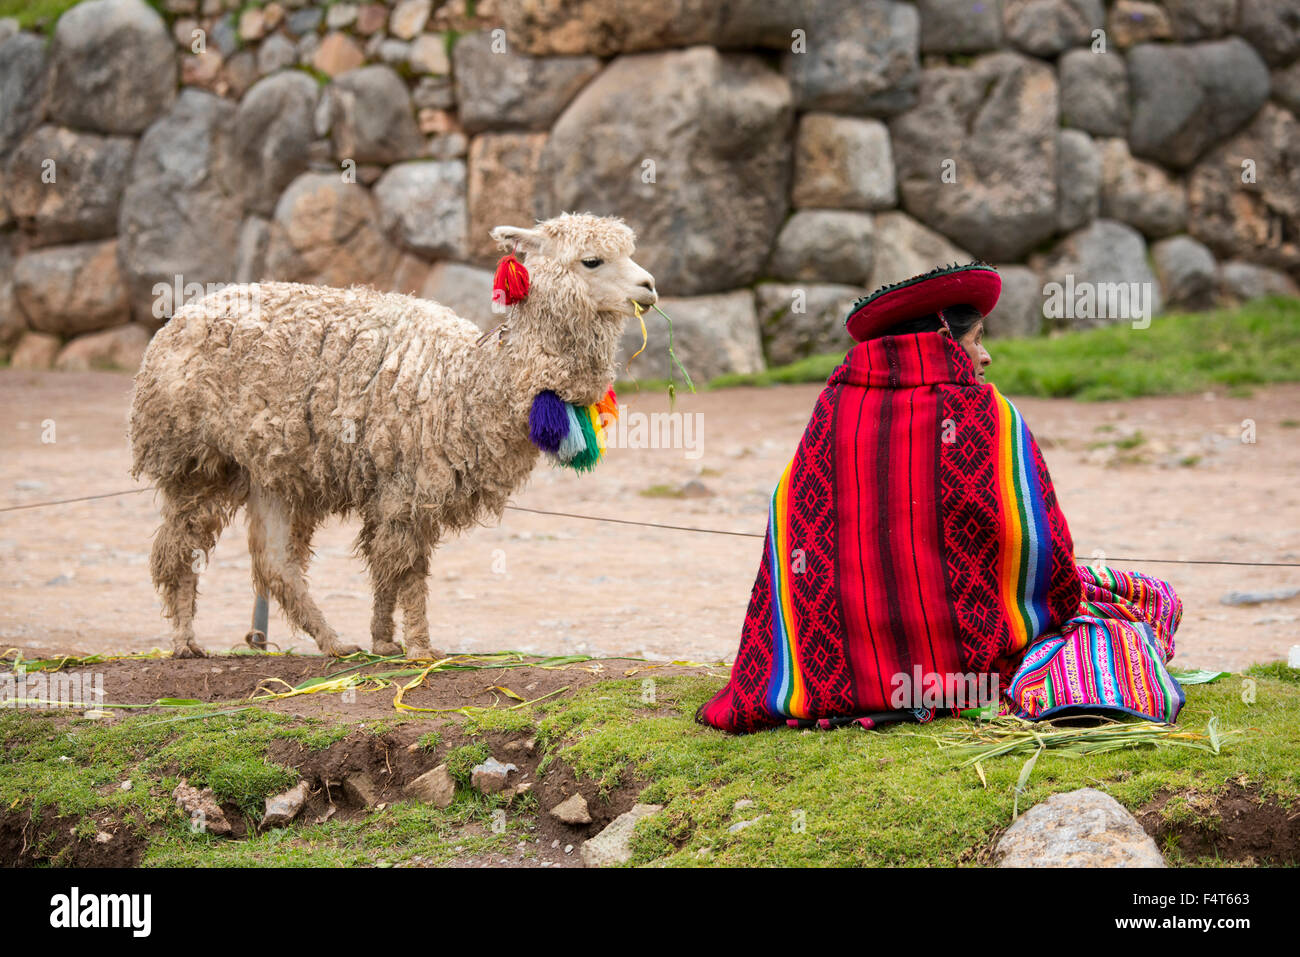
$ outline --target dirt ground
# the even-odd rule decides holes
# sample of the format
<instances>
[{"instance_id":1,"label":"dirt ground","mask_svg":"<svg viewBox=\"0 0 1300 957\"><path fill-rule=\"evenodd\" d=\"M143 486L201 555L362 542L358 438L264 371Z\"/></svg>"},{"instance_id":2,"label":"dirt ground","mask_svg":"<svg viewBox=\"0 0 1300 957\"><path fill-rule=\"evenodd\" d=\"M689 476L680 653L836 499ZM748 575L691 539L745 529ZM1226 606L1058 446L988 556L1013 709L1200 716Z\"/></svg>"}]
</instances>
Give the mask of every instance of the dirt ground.
<instances>
[{"instance_id":1,"label":"dirt ground","mask_svg":"<svg viewBox=\"0 0 1300 957\"><path fill-rule=\"evenodd\" d=\"M1027 399L1017 402L1043 447L1080 554L1168 577L1183 597L1187 611L1178 636L1177 667L1231 668L1284 657L1300 640L1300 599L1236 607L1219 603L1225 592L1274 590L1300 584L1300 569L1124 562L1128 558L1300 562L1300 385L1261 389L1247 399L1214 394L1095 404ZM714 662L733 657L761 546L758 539L624 526L512 511L499 523L445 543L436 554L429 595L433 646L452 652L520 651ZM159 515L151 492L0 514L0 651L16 646L29 658L53 652L118 653L169 647L167 626L149 579L148 552ZM582 478L541 465L514 501L523 507L755 533L763 532L769 495L800 435L819 387L794 386L759 390L739 389L679 397L677 411L702 416L701 455L678 449L612 449L606 462ZM131 379L115 373L39 373L2 369L0 375L0 508L132 488L125 434ZM235 647L248 629L253 599L242 519L225 532L201 581L197 636L210 651ZM318 531L312 579L316 600L345 639L368 646L369 594L363 564L350 553L357 522L333 521ZM282 648L316 651L273 607L269 638ZM666 395L636 393L621 398L633 413L667 411ZM1255 442L1242 442L1245 421L1253 422Z\"/></svg>"}]
</instances>

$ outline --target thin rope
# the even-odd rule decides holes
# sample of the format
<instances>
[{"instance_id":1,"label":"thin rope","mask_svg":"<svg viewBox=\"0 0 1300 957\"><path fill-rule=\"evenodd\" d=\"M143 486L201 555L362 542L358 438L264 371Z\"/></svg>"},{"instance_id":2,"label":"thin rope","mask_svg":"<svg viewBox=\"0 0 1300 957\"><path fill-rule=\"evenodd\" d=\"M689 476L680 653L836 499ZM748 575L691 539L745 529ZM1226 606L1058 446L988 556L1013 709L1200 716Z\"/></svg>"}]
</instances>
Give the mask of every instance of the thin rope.
<instances>
[{"instance_id":1,"label":"thin rope","mask_svg":"<svg viewBox=\"0 0 1300 957\"><path fill-rule=\"evenodd\" d=\"M0 508L0 512L6 512L37 508L102 499L136 493L152 491L155 487L150 487L83 496L75 498L9 506Z\"/></svg>"},{"instance_id":2,"label":"thin rope","mask_svg":"<svg viewBox=\"0 0 1300 957\"><path fill-rule=\"evenodd\" d=\"M538 509L508 504L505 509L554 517L562 517L587 521L707 534L752 538L765 538L765 533L694 527ZM1198 560L1139 558L1108 556L1103 561L1142 564L1215 565L1248 567L1300 567L1300 563L1290 562L1253 562L1222 560ZM67 499L25 504L0 508L0 512L5 512L96 500L154 490L154 486L144 488L127 490ZM1084 556L1074 555L1075 560L1086 562L1096 561L1095 556Z\"/></svg>"}]
</instances>

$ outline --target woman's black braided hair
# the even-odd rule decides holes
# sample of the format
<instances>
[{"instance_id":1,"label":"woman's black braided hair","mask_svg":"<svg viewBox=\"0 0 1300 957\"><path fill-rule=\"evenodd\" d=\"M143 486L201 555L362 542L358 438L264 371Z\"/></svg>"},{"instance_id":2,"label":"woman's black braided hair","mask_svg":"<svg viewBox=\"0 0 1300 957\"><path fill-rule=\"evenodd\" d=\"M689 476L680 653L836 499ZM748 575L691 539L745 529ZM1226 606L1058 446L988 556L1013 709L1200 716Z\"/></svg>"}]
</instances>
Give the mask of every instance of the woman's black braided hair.
<instances>
[{"instance_id":1,"label":"woman's black braided hair","mask_svg":"<svg viewBox=\"0 0 1300 957\"><path fill-rule=\"evenodd\" d=\"M984 318L976 307L959 303L944 310L944 317L954 339L960 340L980 321ZM871 338L887 336L941 331L944 327L944 323L937 314L933 313L903 321L883 330Z\"/></svg>"}]
</instances>

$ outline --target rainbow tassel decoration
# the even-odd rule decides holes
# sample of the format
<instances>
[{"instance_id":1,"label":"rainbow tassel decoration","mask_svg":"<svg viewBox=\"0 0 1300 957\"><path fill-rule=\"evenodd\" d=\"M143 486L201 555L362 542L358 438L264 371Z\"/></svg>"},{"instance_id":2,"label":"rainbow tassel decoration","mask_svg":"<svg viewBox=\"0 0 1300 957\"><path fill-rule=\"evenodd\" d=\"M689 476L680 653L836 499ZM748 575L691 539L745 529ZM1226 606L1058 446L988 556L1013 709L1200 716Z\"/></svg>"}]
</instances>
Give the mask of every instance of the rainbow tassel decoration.
<instances>
[{"instance_id":1,"label":"rainbow tassel decoration","mask_svg":"<svg viewBox=\"0 0 1300 957\"><path fill-rule=\"evenodd\" d=\"M617 397L611 388L603 398L593 405L581 407L564 402L555 392L548 390L539 393L535 398L530 411L529 433L531 441L557 464L571 468L578 472L590 471L603 457L607 444L602 418L606 416L617 418Z\"/></svg>"}]
</instances>

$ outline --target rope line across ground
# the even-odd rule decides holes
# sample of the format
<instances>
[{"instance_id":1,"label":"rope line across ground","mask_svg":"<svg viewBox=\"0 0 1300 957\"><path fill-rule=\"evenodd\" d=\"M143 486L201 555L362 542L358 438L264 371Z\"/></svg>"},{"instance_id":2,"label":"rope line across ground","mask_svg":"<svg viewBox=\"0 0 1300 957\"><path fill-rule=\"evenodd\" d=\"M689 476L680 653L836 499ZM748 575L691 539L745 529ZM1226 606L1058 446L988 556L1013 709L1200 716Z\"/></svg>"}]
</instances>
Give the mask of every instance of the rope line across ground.
<instances>
[{"instance_id":1,"label":"rope line across ground","mask_svg":"<svg viewBox=\"0 0 1300 957\"><path fill-rule=\"evenodd\" d=\"M505 509L554 517L563 517L588 521L689 532L751 538L765 538L765 533L694 527L546 510L512 505L506 505ZM1300 567L1300 562L1256 562L1221 560L1133 558L1129 557L1107 556L1104 561L1138 564L1216 565L1252 567ZM7 506L0 508L0 513L104 499L155 490L151 487L132 489L43 502ZM1089 561L1092 557L1075 555L1075 560Z\"/></svg>"}]
</instances>

